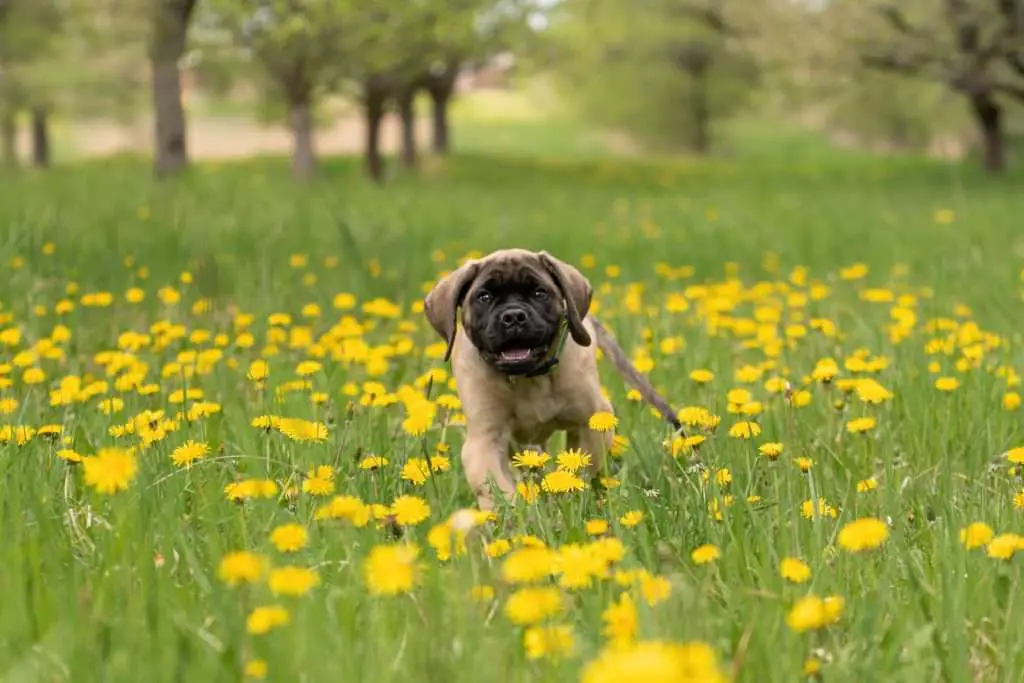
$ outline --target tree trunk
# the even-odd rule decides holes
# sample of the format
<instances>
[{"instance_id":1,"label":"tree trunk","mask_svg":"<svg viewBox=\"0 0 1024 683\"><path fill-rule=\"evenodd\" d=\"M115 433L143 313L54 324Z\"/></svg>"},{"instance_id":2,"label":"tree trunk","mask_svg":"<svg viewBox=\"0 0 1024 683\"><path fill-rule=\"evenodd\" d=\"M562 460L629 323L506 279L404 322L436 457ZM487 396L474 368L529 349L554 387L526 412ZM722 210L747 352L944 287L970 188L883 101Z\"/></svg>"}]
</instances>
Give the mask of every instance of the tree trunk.
<instances>
[{"instance_id":1,"label":"tree trunk","mask_svg":"<svg viewBox=\"0 0 1024 683\"><path fill-rule=\"evenodd\" d=\"M414 168L417 164L417 149L415 131L415 114L414 109L415 87L407 87L399 94L398 105L402 131L402 159L403 165L409 168Z\"/></svg>"},{"instance_id":2,"label":"tree trunk","mask_svg":"<svg viewBox=\"0 0 1024 683\"><path fill-rule=\"evenodd\" d=\"M293 137L292 171L295 178L301 180L309 179L315 173L316 163L316 158L314 146L314 132L311 102L309 95L293 100L290 106L290 121Z\"/></svg>"},{"instance_id":3,"label":"tree trunk","mask_svg":"<svg viewBox=\"0 0 1024 683\"><path fill-rule=\"evenodd\" d=\"M386 99L384 90L369 84L366 89L365 98L366 131L365 148L365 159L368 176L377 183L383 182L383 160L380 148L380 140L381 124L383 119Z\"/></svg>"},{"instance_id":4,"label":"tree trunk","mask_svg":"<svg viewBox=\"0 0 1024 683\"><path fill-rule=\"evenodd\" d=\"M176 59L152 60L152 75L153 101L155 120L154 160L154 171L159 177L178 173L188 165L186 137L186 124L181 98L180 73Z\"/></svg>"},{"instance_id":5,"label":"tree trunk","mask_svg":"<svg viewBox=\"0 0 1024 683\"><path fill-rule=\"evenodd\" d=\"M0 119L0 143L3 165L10 168L15 168L18 164L17 137L17 129L16 120L13 112L5 112Z\"/></svg>"},{"instance_id":6,"label":"tree trunk","mask_svg":"<svg viewBox=\"0 0 1024 683\"><path fill-rule=\"evenodd\" d=\"M709 83L709 77L706 68L693 69L692 75L692 96L691 103L692 123L693 127L691 141L692 151L699 155L704 156L710 152L711 146L711 120L708 91Z\"/></svg>"},{"instance_id":7,"label":"tree trunk","mask_svg":"<svg viewBox=\"0 0 1024 683\"><path fill-rule=\"evenodd\" d=\"M155 121L154 158L154 171L160 177L180 172L188 166L186 123L183 105L179 61L185 50L188 25L196 0L156 0L153 18L153 30L150 54L152 81L152 92Z\"/></svg>"},{"instance_id":8,"label":"tree trunk","mask_svg":"<svg viewBox=\"0 0 1024 683\"><path fill-rule=\"evenodd\" d=\"M977 122L981 136L984 170L997 175L1006 169L1006 155L1005 134L1001 107L987 94L971 96L971 106Z\"/></svg>"},{"instance_id":9,"label":"tree trunk","mask_svg":"<svg viewBox=\"0 0 1024 683\"><path fill-rule=\"evenodd\" d=\"M50 167L51 153L48 113L43 106L34 106L31 113L31 132L33 165L39 168Z\"/></svg>"},{"instance_id":10,"label":"tree trunk","mask_svg":"<svg viewBox=\"0 0 1024 683\"><path fill-rule=\"evenodd\" d=\"M430 78L427 88L432 100L432 149L436 154L445 155L450 151L450 131L448 115L448 108L453 92L458 69L456 65L450 65L444 73Z\"/></svg>"}]
</instances>

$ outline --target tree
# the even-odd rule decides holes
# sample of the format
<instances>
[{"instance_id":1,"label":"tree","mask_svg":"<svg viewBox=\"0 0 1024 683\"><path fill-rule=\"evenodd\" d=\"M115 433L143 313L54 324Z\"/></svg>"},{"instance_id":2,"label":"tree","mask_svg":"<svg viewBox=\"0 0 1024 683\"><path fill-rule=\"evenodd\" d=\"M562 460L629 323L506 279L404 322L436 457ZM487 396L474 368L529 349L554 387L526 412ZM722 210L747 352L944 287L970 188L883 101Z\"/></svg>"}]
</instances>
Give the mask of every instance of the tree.
<instances>
[{"instance_id":1,"label":"tree","mask_svg":"<svg viewBox=\"0 0 1024 683\"><path fill-rule=\"evenodd\" d=\"M179 63L186 49L188 29L196 4L196 0L147 0L152 3L151 10L150 62L153 111L155 120L154 133L154 170L159 177L184 170L188 163L186 121L183 105Z\"/></svg>"},{"instance_id":2,"label":"tree","mask_svg":"<svg viewBox=\"0 0 1024 683\"><path fill-rule=\"evenodd\" d=\"M428 39L431 44L427 59L423 61L419 82L429 95L431 101L432 149L435 154L446 155L451 149L451 137L449 111L458 77L463 68L475 62L485 62L514 46L521 47L529 34L527 21L535 5L534 0L442 0L432 4L433 11L427 19Z\"/></svg>"},{"instance_id":3,"label":"tree","mask_svg":"<svg viewBox=\"0 0 1024 683\"><path fill-rule=\"evenodd\" d=\"M647 0L629 4L606 0L566 0L553 14L550 32L551 62L555 76L572 94L576 110L593 122L626 130L642 142L663 147L683 147L695 153L706 154L713 149L715 126L741 108L749 99L759 77L753 61L744 46L742 25L722 10L723 3L708 1Z\"/></svg>"},{"instance_id":4,"label":"tree","mask_svg":"<svg viewBox=\"0 0 1024 683\"><path fill-rule=\"evenodd\" d=\"M1021 41L1024 34L1024 0L913 0L909 2L879 4L864 8L858 3L843 3L835 9L843 14L850 38L858 46L863 63L871 68L935 82L966 98L980 137L984 168L997 174L1005 169L1007 162L1004 109L1008 100L1024 101L1024 68L1017 68L1020 57L1024 52Z\"/></svg>"},{"instance_id":5,"label":"tree","mask_svg":"<svg viewBox=\"0 0 1024 683\"><path fill-rule=\"evenodd\" d=\"M316 171L315 128L315 112L318 99L323 92L336 86L345 57L346 28L354 7L346 0L265 0L256 4L256 8L233 0L211 0L212 22L227 28L233 35L237 44L256 62L273 90L286 103L288 124L293 137L292 174L299 179L309 179Z\"/></svg>"},{"instance_id":6,"label":"tree","mask_svg":"<svg viewBox=\"0 0 1024 683\"><path fill-rule=\"evenodd\" d=\"M28 108L31 113L32 162L38 167L47 167L50 161L49 114L52 92L38 67L57 51L62 27L62 16L58 4L52 0L0 0L0 124L3 136L3 153L7 165L16 165L16 116L19 109Z\"/></svg>"}]
</instances>

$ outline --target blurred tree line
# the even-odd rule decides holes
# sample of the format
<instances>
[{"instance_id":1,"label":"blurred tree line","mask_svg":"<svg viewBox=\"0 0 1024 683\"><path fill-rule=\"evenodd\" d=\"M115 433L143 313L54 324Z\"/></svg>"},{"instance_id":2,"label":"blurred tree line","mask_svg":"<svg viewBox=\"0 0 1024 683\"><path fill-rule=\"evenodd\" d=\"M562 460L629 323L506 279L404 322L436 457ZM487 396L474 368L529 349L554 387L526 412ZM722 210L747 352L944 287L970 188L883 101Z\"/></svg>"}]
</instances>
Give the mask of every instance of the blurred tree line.
<instances>
[{"instance_id":1,"label":"blurred tree line","mask_svg":"<svg viewBox=\"0 0 1024 683\"><path fill-rule=\"evenodd\" d=\"M549 14L548 46L541 58L572 96L579 114L596 122L625 128L653 145L705 153L717 143L716 129L735 115L770 104L792 117L803 116L826 127L899 148L921 150L939 138L972 126L985 169L999 173L1008 162L1007 126L1010 118L1024 112L1024 0L631 0L560 0Z\"/></svg>"},{"instance_id":2,"label":"blurred tree line","mask_svg":"<svg viewBox=\"0 0 1024 683\"><path fill-rule=\"evenodd\" d=\"M129 119L145 106L153 113L154 170L164 176L188 167L187 116L182 104L182 65L203 76L204 87L227 91L240 82L256 85L265 109L287 122L293 137L292 167L296 177L309 177L316 169L315 131L318 112L326 97L338 94L357 104L365 124L365 163L371 178L382 179L381 122L391 112L402 122L402 163L417 164L415 97L429 95L433 151L446 154L450 143L449 108L460 71L510 50L534 72L552 77L564 99L584 121L624 131L649 148L707 154L720 149L722 125L740 115L770 107L787 117L899 148L923 149L942 137L970 130L985 169L998 173L1009 164L1008 128L1024 106L1024 0L359 0L0 0L0 155L13 165L18 122L28 122L35 164L49 164L49 127L53 111L75 117L101 114Z\"/></svg>"},{"instance_id":3,"label":"blurred tree line","mask_svg":"<svg viewBox=\"0 0 1024 683\"><path fill-rule=\"evenodd\" d=\"M31 118L33 162L40 167L49 164L49 116L57 109L76 117L99 114L129 117L145 104L153 114L154 171L159 175L173 174L188 166L187 119L183 105L182 66L189 61L208 87L225 92L240 81L255 86L268 109L282 113L293 135L292 167L296 177L308 177L316 170L315 131L316 111L326 95L341 94L359 103L366 124L365 155L368 174L379 181L383 176L380 127L386 113L393 111L402 118L402 161L415 166L417 155L414 102L417 94L427 93L432 105L432 143L435 153L447 153L450 142L449 109L460 69L522 43L526 2L511 0L0 0L0 125L5 164L17 164L15 144L20 113Z\"/></svg>"}]
</instances>

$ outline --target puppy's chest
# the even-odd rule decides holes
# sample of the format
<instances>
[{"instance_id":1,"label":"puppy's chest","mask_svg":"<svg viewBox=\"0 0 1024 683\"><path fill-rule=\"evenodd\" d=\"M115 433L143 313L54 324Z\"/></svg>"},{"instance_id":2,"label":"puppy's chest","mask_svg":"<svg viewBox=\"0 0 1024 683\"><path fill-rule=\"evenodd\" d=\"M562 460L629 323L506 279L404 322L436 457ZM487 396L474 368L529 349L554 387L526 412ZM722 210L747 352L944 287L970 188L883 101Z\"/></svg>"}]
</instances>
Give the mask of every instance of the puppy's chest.
<instances>
[{"instance_id":1,"label":"puppy's chest","mask_svg":"<svg viewBox=\"0 0 1024 683\"><path fill-rule=\"evenodd\" d=\"M579 407L573 392L567 391L557 383L546 377L516 382L510 386L510 398L509 405L514 431L526 434L543 434L552 430L565 428L578 420Z\"/></svg>"}]
</instances>

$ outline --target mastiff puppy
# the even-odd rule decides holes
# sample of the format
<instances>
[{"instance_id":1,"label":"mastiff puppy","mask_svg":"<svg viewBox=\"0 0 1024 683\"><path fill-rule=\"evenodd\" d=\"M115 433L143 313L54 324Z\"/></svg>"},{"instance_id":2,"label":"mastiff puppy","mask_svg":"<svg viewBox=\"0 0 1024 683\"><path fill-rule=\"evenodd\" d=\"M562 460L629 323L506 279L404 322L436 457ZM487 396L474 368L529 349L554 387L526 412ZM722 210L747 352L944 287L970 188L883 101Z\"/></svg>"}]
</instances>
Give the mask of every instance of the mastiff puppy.
<instances>
[{"instance_id":1,"label":"mastiff puppy","mask_svg":"<svg viewBox=\"0 0 1024 683\"><path fill-rule=\"evenodd\" d=\"M606 329L588 313L593 290L589 282L577 269L545 253L508 248L468 262L439 281L425 298L424 307L428 321L447 344L445 360L451 362L467 425L467 437L460 455L466 476L481 509L491 510L495 502L489 479L510 503L515 495L515 479L510 466L511 454L525 447L542 448L556 430L565 430L568 446L591 454L591 476L602 470L612 433L589 430L587 421L595 412L614 410L601 392L594 340L622 376L678 430L680 426L671 407L638 372Z\"/></svg>"}]
</instances>

